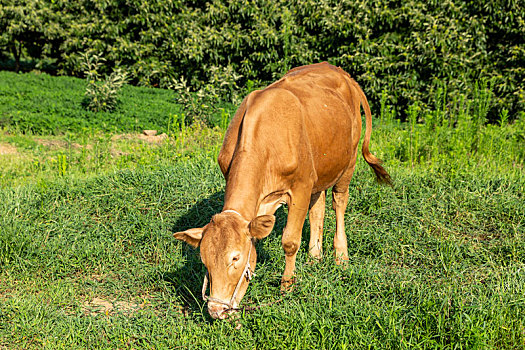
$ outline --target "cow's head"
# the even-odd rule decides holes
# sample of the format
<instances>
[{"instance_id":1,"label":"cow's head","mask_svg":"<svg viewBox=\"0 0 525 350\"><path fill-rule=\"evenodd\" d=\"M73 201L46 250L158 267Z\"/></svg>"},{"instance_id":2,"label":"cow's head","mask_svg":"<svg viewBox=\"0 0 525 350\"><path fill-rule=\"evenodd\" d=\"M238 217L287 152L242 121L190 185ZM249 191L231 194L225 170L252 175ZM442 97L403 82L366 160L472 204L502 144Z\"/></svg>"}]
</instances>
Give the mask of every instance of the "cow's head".
<instances>
[{"instance_id":1,"label":"cow's head","mask_svg":"<svg viewBox=\"0 0 525 350\"><path fill-rule=\"evenodd\" d=\"M264 215L256 217L252 221L248 221L235 211L226 211L215 215L207 225L201 228L196 228L174 234L175 238L186 242L194 247L200 247L200 253L201 259L208 271L208 277L210 284L210 296L208 300L208 312L213 318L225 319L228 313L238 306L244 295L248 286L250 273L254 270L256 263L256 257L255 240L264 238L271 232L276 218L272 215ZM248 266L251 271L247 272Z\"/></svg>"}]
</instances>

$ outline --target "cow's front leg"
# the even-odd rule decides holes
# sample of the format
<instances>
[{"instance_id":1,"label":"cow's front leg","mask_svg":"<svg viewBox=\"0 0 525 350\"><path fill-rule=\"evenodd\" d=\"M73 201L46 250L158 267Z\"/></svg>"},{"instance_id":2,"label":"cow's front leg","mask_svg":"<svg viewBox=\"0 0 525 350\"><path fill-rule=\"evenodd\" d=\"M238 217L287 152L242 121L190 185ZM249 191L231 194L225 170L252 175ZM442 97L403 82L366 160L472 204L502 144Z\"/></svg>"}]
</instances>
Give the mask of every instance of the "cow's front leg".
<instances>
[{"instance_id":1,"label":"cow's front leg","mask_svg":"<svg viewBox=\"0 0 525 350\"><path fill-rule=\"evenodd\" d=\"M286 227L285 227L282 238L282 244L285 255L285 268L281 283L281 290L284 291L289 290L292 285L295 281L295 266L297 253L301 242L302 230L307 213L310 199L310 193L302 193L293 195L289 204L289 210Z\"/></svg>"}]
</instances>

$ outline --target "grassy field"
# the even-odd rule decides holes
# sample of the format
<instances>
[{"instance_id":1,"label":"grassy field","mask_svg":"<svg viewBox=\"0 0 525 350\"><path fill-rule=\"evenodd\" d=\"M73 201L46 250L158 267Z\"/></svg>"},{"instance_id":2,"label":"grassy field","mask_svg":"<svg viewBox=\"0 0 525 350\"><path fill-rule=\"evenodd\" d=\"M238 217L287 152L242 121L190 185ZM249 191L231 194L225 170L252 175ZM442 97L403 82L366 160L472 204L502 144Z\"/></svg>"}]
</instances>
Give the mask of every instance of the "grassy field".
<instances>
[{"instance_id":1,"label":"grassy field","mask_svg":"<svg viewBox=\"0 0 525 350\"><path fill-rule=\"evenodd\" d=\"M86 110L83 106L86 82L80 79L68 77L55 77L45 74L29 74L23 75L0 70L0 126L9 126L11 130L15 127L19 132L45 135L60 134L66 131L78 134L90 134L96 131L112 132L137 131L150 128L166 131L171 116L180 112L180 106L175 103L173 91L124 86L120 95L120 101L115 112L101 112L97 113Z\"/></svg>"},{"instance_id":2,"label":"grassy field","mask_svg":"<svg viewBox=\"0 0 525 350\"><path fill-rule=\"evenodd\" d=\"M415 107L404 124L392 119L386 106L374 108L375 128L372 137L372 151L383 160L394 181L394 187L378 186L364 161L360 160L350 188L351 195L346 217L350 262L345 270L332 262L335 216L327 209L323 262L311 264L307 255L308 221L305 225L302 246L298 255L298 284L281 301L241 315L239 330L235 322L212 321L199 295L204 271L197 252L171 237L173 232L204 224L221 209L224 183L215 160L224 131L197 126L167 130L166 138L150 140L136 134L140 130L94 128L88 133L57 129L54 136L28 133L18 124L6 123L0 139L0 228L0 349L169 348L497 348L525 348L525 117L509 123L503 114L499 125L484 125L484 112L478 108L486 97L479 96L453 113L452 123L438 107L433 114L420 115ZM251 307L280 299L279 284L285 261L279 238L286 219L286 209L278 211L275 232L259 243L257 273L243 301ZM23 114L31 100L24 101L4 87L0 99L13 101L2 108ZM150 90L126 87L138 105L152 99ZM45 96L57 94L55 78L45 78L54 83L39 87ZM16 76L31 85L33 75ZM144 118L140 128L156 128ZM82 83L71 93L81 96Z\"/></svg>"}]
</instances>

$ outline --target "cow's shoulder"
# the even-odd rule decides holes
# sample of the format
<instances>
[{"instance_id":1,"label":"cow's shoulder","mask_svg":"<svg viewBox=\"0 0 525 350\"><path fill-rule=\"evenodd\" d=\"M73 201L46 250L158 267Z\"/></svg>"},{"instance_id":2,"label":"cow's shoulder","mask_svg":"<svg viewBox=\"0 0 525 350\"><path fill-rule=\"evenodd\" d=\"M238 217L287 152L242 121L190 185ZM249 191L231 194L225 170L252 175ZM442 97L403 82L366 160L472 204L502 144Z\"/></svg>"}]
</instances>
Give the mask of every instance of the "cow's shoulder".
<instances>
[{"instance_id":1,"label":"cow's shoulder","mask_svg":"<svg viewBox=\"0 0 525 350\"><path fill-rule=\"evenodd\" d=\"M218 156L218 162L224 176L226 176L229 169L230 165L240 133L241 128L245 115L250 104L253 103L253 99L260 93L260 90L255 90L246 96L237 110L230 123L225 134L222 146Z\"/></svg>"}]
</instances>

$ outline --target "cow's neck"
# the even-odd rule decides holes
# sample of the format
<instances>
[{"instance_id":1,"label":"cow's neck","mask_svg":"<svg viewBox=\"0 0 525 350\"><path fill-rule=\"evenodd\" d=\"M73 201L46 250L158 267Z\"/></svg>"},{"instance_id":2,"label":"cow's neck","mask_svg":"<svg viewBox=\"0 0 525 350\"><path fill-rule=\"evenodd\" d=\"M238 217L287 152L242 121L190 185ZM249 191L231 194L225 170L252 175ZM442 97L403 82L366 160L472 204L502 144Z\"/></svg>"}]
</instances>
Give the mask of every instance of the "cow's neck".
<instances>
[{"instance_id":1,"label":"cow's neck","mask_svg":"<svg viewBox=\"0 0 525 350\"><path fill-rule=\"evenodd\" d=\"M256 216L258 209L258 204L260 193L257 189L259 186L253 184L247 179L240 176L236 176L228 179L227 185L225 191L224 206L223 210L234 210L240 213L246 220L251 220Z\"/></svg>"},{"instance_id":2,"label":"cow's neck","mask_svg":"<svg viewBox=\"0 0 525 350\"><path fill-rule=\"evenodd\" d=\"M268 185L264 175L266 173L263 164L257 164L253 162L238 160L234 160L229 172L226 185L223 210L234 210L240 213L246 219L251 221L258 214L260 199L263 198L268 190L264 188Z\"/></svg>"}]
</instances>

